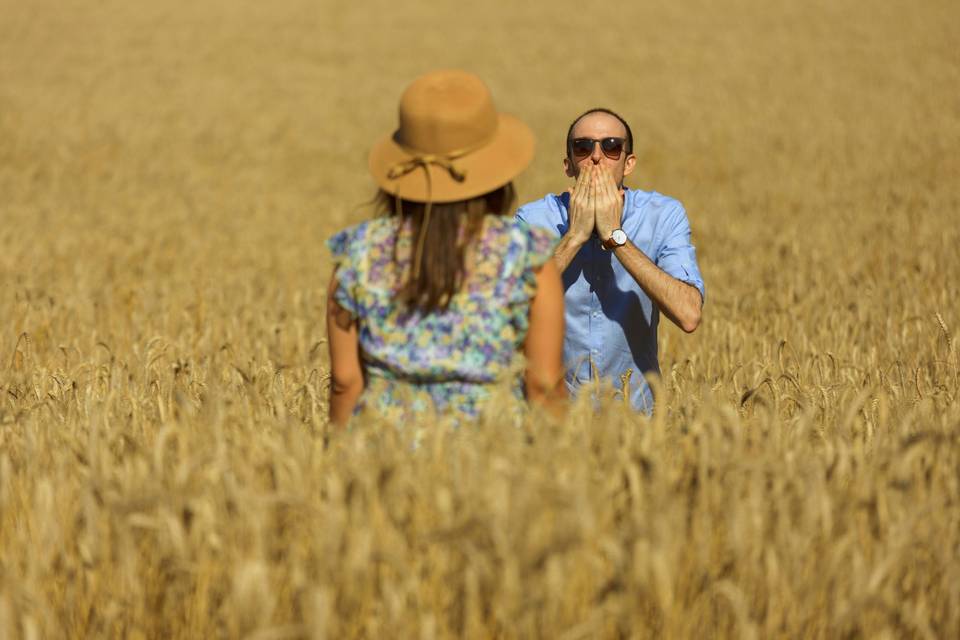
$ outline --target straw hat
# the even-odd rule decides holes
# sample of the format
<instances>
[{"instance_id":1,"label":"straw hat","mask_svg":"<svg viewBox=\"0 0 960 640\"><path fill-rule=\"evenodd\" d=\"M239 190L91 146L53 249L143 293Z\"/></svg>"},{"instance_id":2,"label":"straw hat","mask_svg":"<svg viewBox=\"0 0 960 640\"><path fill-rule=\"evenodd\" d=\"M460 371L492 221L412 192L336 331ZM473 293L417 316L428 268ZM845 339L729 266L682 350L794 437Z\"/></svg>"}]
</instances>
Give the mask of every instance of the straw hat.
<instances>
[{"instance_id":1,"label":"straw hat","mask_svg":"<svg viewBox=\"0 0 960 640\"><path fill-rule=\"evenodd\" d=\"M496 111L488 88L477 75L459 70L441 70L428 73L414 80L402 95L399 105L399 129L376 143L369 155L369 169L380 187L388 193L410 201L442 203L472 198L496 189L512 181L532 160L535 145L532 133L525 124L513 116Z\"/></svg>"}]
</instances>

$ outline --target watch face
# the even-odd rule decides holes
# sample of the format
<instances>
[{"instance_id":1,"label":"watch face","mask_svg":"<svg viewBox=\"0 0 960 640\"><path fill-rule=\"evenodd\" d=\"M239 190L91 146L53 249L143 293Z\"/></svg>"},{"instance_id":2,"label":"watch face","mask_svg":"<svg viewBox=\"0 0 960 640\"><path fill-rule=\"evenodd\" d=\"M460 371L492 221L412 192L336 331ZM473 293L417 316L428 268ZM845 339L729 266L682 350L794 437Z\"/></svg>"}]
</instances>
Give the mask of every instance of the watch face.
<instances>
[{"instance_id":1,"label":"watch face","mask_svg":"<svg viewBox=\"0 0 960 640\"><path fill-rule=\"evenodd\" d=\"M627 240L627 237L625 233L622 229L615 229L611 235L611 239L619 246L625 244Z\"/></svg>"}]
</instances>

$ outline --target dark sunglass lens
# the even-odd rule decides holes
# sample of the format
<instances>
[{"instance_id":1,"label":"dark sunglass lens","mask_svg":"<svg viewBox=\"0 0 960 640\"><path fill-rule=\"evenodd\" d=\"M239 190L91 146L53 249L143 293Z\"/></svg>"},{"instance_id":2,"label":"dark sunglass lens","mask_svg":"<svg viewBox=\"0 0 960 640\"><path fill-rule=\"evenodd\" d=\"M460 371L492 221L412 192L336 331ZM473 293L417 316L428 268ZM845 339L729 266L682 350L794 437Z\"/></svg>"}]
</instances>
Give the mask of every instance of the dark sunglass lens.
<instances>
[{"instance_id":1,"label":"dark sunglass lens","mask_svg":"<svg viewBox=\"0 0 960 640\"><path fill-rule=\"evenodd\" d=\"M581 158L589 156L593 152L594 140L580 138L574 140L572 146L573 153L575 157Z\"/></svg>"},{"instance_id":2,"label":"dark sunglass lens","mask_svg":"<svg viewBox=\"0 0 960 640\"><path fill-rule=\"evenodd\" d=\"M623 140L618 138L604 138L601 143L601 148L605 155L613 159L619 158L623 149Z\"/></svg>"}]
</instances>

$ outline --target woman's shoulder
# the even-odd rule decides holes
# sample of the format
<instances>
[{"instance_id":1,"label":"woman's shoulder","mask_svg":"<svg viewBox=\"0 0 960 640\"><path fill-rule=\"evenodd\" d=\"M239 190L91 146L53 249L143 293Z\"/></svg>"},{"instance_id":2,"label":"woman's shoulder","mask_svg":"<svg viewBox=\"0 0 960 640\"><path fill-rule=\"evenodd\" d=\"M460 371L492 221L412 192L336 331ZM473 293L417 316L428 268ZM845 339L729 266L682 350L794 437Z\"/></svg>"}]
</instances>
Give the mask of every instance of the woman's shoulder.
<instances>
[{"instance_id":1,"label":"woman's shoulder","mask_svg":"<svg viewBox=\"0 0 960 640\"><path fill-rule=\"evenodd\" d=\"M513 216L489 216L487 227L489 233L495 237L501 237L505 241L522 249L541 247L554 244L557 239L555 234L546 229L530 225L524 221Z\"/></svg>"},{"instance_id":2,"label":"woman's shoulder","mask_svg":"<svg viewBox=\"0 0 960 640\"><path fill-rule=\"evenodd\" d=\"M504 286L533 277L533 272L538 270L546 261L552 257L557 239L547 230L532 226L511 216L487 216L484 238L480 246L478 263L494 270ZM527 287L519 287L519 294L523 299Z\"/></svg>"},{"instance_id":3,"label":"woman's shoulder","mask_svg":"<svg viewBox=\"0 0 960 640\"><path fill-rule=\"evenodd\" d=\"M396 231L393 219L385 217L366 220L341 230L327 240L327 245L334 254L338 256L349 254L353 250L364 247L370 247L393 237Z\"/></svg>"},{"instance_id":4,"label":"woman's shoulder","mask_svg":"<svg viewBox=\"0 0 960 640\"><path fill-rule=\"evenodd\" d=\"M557 239L549 230L532 226L523 221L510 216L489 216L485 223L485 241L479 252L481 265L496 265L488 267L489 279L499 291L506 293L506 300L514 304L527 305L536 291L535 274L553 255Z\"/></svg>"},{"instance_id":5,"label":"woman's shoulder","mask_svg":"<svg viewBox=\"0 0 960 640\"><path fill-rule=\"evenodd\" d=\"M510 251L524 257L522 262L535 265L541 264L545 258L551 256L558 240L556 234L547 229L531 225L520 219L510 216L502 216L497 218L496 226L508 243Z\"/></svg>"}]
</instances>

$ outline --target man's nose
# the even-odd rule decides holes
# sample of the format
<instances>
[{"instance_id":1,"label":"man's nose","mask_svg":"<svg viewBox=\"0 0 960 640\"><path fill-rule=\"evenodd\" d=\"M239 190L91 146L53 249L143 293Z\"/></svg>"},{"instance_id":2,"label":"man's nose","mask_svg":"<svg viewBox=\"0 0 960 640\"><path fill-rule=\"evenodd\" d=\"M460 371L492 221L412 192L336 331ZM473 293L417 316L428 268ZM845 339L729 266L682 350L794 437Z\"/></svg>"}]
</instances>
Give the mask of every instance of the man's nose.
<instances>
[{"instance_id":1,"label":"man's nose","mask_svg":"<svg viewBox=\"0 0 960 640\"><path fill-rule=\"evenodd\" d=\"M594 141L591 155L591 159L594 164L599 164L603 156L601 148L601 145L599 141Z\"/></svg>"}]
</instances>

